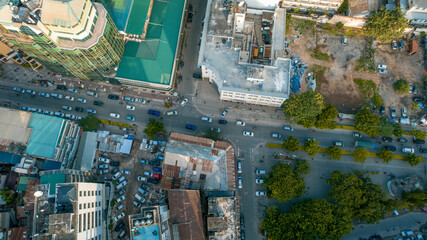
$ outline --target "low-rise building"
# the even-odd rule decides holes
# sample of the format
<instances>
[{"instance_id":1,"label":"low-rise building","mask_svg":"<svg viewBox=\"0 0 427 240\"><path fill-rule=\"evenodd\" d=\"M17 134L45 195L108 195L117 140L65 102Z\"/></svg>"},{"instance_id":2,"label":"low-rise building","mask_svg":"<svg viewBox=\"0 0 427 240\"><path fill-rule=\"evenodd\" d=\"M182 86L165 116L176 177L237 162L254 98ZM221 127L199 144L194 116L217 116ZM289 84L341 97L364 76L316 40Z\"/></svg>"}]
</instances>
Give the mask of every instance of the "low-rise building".
<instances>
[{"instance_id":1,"label":"low-rise building","mask_svg":"<svg viewBox=\"0 0 427 240\"><path fill-rule=\"evenodd\" d=\"M142 207L141 209L141 213L132 215L129 215L129 220L130 236L131 240L169 240L171 239L169 219L169 211L166 205L158 206Z\"/></svg>"},{"instance_id":2,"label":"low-rise building","mask_svg":"<svg viewBox=\"0 0 427 240\"><path fill-rule=\"evenodd\" d=\"M245 2L236 0L230 1L226 4L219 0L209 0L207 7L198 63L201 68L203 78L209 79L218 92L221 100L270 106L281 106L283 102L289 98L290 90L290 81L291 61L284 58L286 14L286 9L278 7L275 11L266 10L248 9Z\"/></svg>"},{"instance_id":3,"label":"low-rise building","mask_svg":"<svg viewBox=\"0 0 427 240\"><path fill-rule=\"evenodd\" d=\"M314 10L333 12L337 11L340 6L344 0L283 0L282 2L282 6L288 8L296 8L308 10L311 9L316 9Z\"/></svg>"},{"instance_id":4,"label":"low-rise building","mask_svg":"<svg viewBox=\"0 0 427 240\"><path fill-rule=\"evenodd\" d=\"M218 192L221 194L216 194L216 192L211 192L206 195L209 195L208 200L208 210L207 225L209 240L218 240L235 239L239 239L239 211L238 198L234 196L222 196L224 192ZM234 195L234 192L230 192L230 195Z\"/></svg>"}]
</instances>

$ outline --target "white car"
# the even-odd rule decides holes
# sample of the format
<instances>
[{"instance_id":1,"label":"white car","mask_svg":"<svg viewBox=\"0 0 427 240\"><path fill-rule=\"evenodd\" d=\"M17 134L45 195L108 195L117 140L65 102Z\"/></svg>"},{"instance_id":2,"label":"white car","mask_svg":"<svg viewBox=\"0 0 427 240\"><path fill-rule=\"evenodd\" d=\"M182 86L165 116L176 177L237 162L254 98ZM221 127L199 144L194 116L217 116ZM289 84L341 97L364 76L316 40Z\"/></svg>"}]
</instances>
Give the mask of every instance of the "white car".
<instances>
[{"instance_id":1,"label":"white car","mask_svg":"<svg viewBox=\"0 0 427 240\"><path fill-rule=\"evenodd\" d=\"M69 106L62 106L62 109L70 111L73 109Z\"/></svg>"},{"instance_id":2,"label":"white car","mask_svg":"<svg viewBox=\"0 0 427 240\"><path fill-rule=\"evenodd\" d=\"M70 114L65 114L65 118L71 119L75 119L76 117L74 115Z\"/></svg>"},{"instance_id":3,"label":"white car","mask_svg":"<svg viewBox=\"0 0 427 240\"><path fill-rule=\"evenodd\" d=\"M238 176L238 188L241 189L242 187L242 177L240 176Z\"/></svg>"},{"instance_id":4,"label":"white car","mask_svg":"<svg viewBox=\"0 0 427 240\"><path fill-rule=\"evenodd\" d=\"M268 192L264 191L256 191L256 196L266 196L266 193Z\"/></svg>"},{"instance_id":5,"label":"white car","mask_svg":"<svg viewBox=\"0 0 427 240\"><path fill-rule=\"evenodd\" d=\"M131 171L127 170L122 170L122 173L127 175L131 175L132 174Z\"/></svg>"},{"instance_id":6,"label":"white car","mask_svg":"<svg viewBox=\"0 0 427 240\"><path fill-rule=\"evenodd\" d=\"M45 110L44 109L43 114L49 115L53 115L55 114L51 111Z\"/></svg>"},{"instance_id":7,"label":"white car","mask_svg":"<svg viewBox=\"0 0 427 240\"><path fill-rule=\"evenodd\" d=\"M204 116L200 118L202 119L200 120L205 121L212 122L212 118Z\"/></svg>"},{"instance_id":8,"label":"white car","mask_svg":"<svg viewBox=\"0 0 427 240\"><path fill-rule=\"evenodd\" d=\"M379 74L386 74L389 72L385 69L379 69Z\"/></svg>"},{"instance_id":9,"label":"white car","mask_svg":"<svg viewBox=\"0 0 427 240\"><path fill-rule=\"evenodd\" d=\"M65 96L65 99L70 101L74 101L74 97L70 96L66 95L68 96Z\"/></svg>"},{"instance_id":10,"label":"white car","mask_svg":"<svg viewBox=\"0 0 427 240\"><path fill-rule=\"evenodd\" d=\"M121 172L118 172L114 174L112 178L113 180L117 180L121 175Z\"/></svg>"},{"instance_id":11,"label":"white car","mask_svg":"<svg viewBox=\"0 0 427 240\"><path fill-rule=\"evenodd\" d=\"M228 110L226 109L221 113L221 117L225 117L228 112Z\"/></svg>"},{"instance_id":12,"label":"white car","mask_svg":"<svg viewBox=\"0 0 427 240\"><path fill-rule=\"evenodd\" d=\"M240 120L238 120L237 122L236 120L236 125L241 126L245 126L245 122Z\"/></svg>"},{"instance_id":13,"label":"white car","mask_svg":"<svg viewBox=\"0 0 427 240\"><path fill-rule=\"evenodd\" d=\"M101 175L105 174L109 172L109 169L104 169L100 171L99 174Z\"/></svg>"},{"instance_id":14,"label":"white car","mask_svg":"<svg viewBox=\"0 0 427 240\"><path fill-rule=\"evenodd\" d=\"M126 108L126 110L135 110L135 106L129 105L127 105Z\"/></svg>"},{"instance_id":15,"label":"white car","mask_svg":"<svg viewBox=\"0 0 427 240\"><path fill-rule=\"evenodd\" d=\"M92 109L87 109L87 113L94 114L96 114L96 110Z\"/></svg>"},{"instance_id":16,"label":"white car","mask_svg":"<svg viewBox=\"0 0 427 240\"><path fill-rule=\"evenodd\" d=\"M117 113L110 113L110 117L116 118L120 118L120 115Z\"/></svg>"},{"instance_id":17,"label":"white car","mask_svg":"<svg viewBox=\"0 0 427 240\"><path fill-rule=\"evenodd\" d=\"M110 159L102 157L99 157L98 159L99 161L107 164L110 163Z\"/></svg>"},{"instance_id":18,"label":"white car","mask_svg":"<svg viewBox=\"0 0 427 240\"><path fill-rule=\"evenodd\" d=\"M98 165L97 168L100 169L108 169L108 164L100 164L102 165Z\"/></svg>"},{"instance_id":19,"label":"white car","mask_svg":"<svg viewBox=\"0 0 427 240\"><path fill-rule=\"evenodd\" d=\"M185 106L188 101L187 97L186 99L185 97L181 102L180 104L183 108Z\"/></svg>"},{"instance_id":20,"label":"white car","mask_svg":"<svg viewBox=\"0 0 427 240\"><path fill-rule=\"evenodd\" d=\"M143 104L146 104L146 100L137 98L135 98L135 102L139 102Z\"/></svg>"},{"instance_id":21,"label":"white car","mask_svg":"<svg viewBox=\"0 0 427 240\"><path fill-rule=\"evenodd\" d=\"M137 180L140 181L147 181L147 177L139 176L138 176Z\"/></svg>"},{"instance_id":22,"label":"white car","mask_svg":"<svg viewBox=\"0 0 427 240\"><path fill-rule=\"evenodd\" d=\"M388 67L385 65L379 64L378 67L378 69L385 69Z\"/></svg>"},{"instance_id":23,"label":"white car","mask_svg":"<svg viewBox=\"0 0 427 240\"><path fill-rule=\"evenodd\" d=\"M256 184L260 184L264 183L264 182L263 178L256 178Z\"/></svg>"},{"instance_id":24,"label":"white car","mask_svg":"<svg viewBox=\"0 0 427 240\"><path fill-rule=\"evenodd\" d=\"M126 180L122 182L116 186L116 190L118 190L122 188L127 185L127 181Z\"/></svg>"},{"instance_id":25,"label":"white car","mask_svg":"<svg viewBox=\"0 0 427 240\"><path fill-rule=\"evenodd\" d=\"M175 116L179 113L176 111L169 111L165 113L167 114L165 115L171 116Z\"/></svg>"},{"instance_id":26,"label":"white car","mask_svg":"<svg viewBox=\"0 0 427 240\"><path fill-rule=\"evenodd\" d=\"M70 89L72 88L68 89L69 92L74 93L78 93L78 91L74 89Z\"/></svg>"},{"instance_id":27,"label":"white car","mask_svg":"<svg viewBox=\"0 0 427 240\"><path fill-rule=\"evenodd\" d=\"M87 101L87 100L82 98L78 98L77 101L84 103L88 102Z\"/></svg>"},{"instance_id":28,"label":"white car","mask_svg":"<svg viewBox=\"0 0 427 240\"><path fill-rule=\"evenodd\" d=\"M243 136L247 136L252 137L254 136L254 133L249 131L243 131Z\"/></svg>"},{"instance_id":29,"label":"white car","mask_svg":"<svg viewBox=\"0 0 427 240\"><path fill-rule=\"evenodd\" d=\"M144 175L151 177L153 176L153 172L145 171L144 170Z\"/></svg>"},{"instance_id":30,"label":"white car","mask_svg":"<svg viewBox=\"0 0 427 240\"><path fill-rule=\"evenodd\" d=\"M292 131L294 131L293 127L286 125L282 128L285 130Z\"/></svg>"},{"instance_id":31,"label":"white car","mask_svg":"<svg viewBox=\"0 0 427 240\"><path fill-rule=\"evenodd\" d=\"M124 217L126 215L123 213L121 213L115 217L114 218L114 222L116 222Z\"/></svg>"}]
</instances>

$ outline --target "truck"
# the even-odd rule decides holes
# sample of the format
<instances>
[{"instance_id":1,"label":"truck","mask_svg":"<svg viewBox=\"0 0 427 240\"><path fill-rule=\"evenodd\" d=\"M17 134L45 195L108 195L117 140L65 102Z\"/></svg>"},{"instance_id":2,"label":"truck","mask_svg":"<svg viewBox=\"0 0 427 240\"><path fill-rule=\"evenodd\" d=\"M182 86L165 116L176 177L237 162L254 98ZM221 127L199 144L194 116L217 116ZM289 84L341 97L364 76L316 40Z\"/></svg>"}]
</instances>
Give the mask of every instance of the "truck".
<instances>
[{"instance_id":1,"label":"truck","mask_svg":"<svg viewBox=\"0 0 427 240\"><path fill-rule=\"evenodd\" d=\"M375 147L375 143L374 143L367 141L363 141L357 140L354 145L356 148L361 147L369 149L374 149Z\"/></svg>"}]
</instances>

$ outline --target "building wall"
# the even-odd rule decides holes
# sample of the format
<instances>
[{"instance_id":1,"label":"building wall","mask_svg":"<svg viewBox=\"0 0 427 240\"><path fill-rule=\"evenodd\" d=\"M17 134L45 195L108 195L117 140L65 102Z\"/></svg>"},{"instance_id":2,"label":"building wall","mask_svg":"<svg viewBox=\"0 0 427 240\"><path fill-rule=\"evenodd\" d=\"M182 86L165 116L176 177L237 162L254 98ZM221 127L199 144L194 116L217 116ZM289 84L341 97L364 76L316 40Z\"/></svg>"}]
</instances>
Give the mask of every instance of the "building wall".
<instances>
[{"instance_id":1,"label":"building wall","mask_svg":"<svg viewBox=\"0 0 427 240\"><path fill-rule=\"evenodd\" d=\"M105 238L105 232L104 232L106 221L103 211L105 203L104 198L105 192L105 188L104 184L92 183L77 183L77 194L78 198L77 205L76 223L77 239L85 240L90 239L100 240Z\"/></svg>"},{"instance_id":2,"label":"building wall","mask_svg":"<svg viewBox=\"0 0 427 240\"><path fill-rule=\"evenodd\" d=\"M294 0L296 1L288 0L283 0L282 5L283 7L288 8L303 8L310 9L310 8L318 10L327 11L336 11L339 7L343 1L344 0Z\"/></svg>"},{"instance_id":3,"label":"building wall","mask_svg":"<svg viewBox=\"0 0 427 240\"><path fill-rule=\"evenodd\" d=\"M98 4L92 14L95 21L105 22L105 26L103 27L102 36L90 36L99 38L96 44L85 49L83 48L65 49L52 39L58 40L57 36L48 36L45 31L49 31L48 26L42 24L38 24L39 29L35 26L23 24L19 27L4 26L8 32L4 34L7 39L25 53L33 58L52 71L63 75L75 77L87 80L102 79L115 73L115 69L120 61L124 50L124 42L123 38L119 33L111 18L101 4ZM95 28L93 24L91 31ZM99 20L103 17L103 21Z\"/></svg>"}]
</instances>

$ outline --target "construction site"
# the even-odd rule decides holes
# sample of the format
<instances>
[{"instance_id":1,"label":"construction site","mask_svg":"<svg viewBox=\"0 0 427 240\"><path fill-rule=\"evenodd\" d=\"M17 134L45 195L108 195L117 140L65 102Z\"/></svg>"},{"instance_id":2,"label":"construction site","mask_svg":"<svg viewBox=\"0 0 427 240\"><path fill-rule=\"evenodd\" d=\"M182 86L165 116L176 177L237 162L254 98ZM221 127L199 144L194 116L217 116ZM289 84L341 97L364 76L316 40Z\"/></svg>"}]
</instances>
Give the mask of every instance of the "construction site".
<instances>
[{"instance_id":1,"label":"construction site","mask_svg":"<svg viewBox=\"0 0 427 240\"><path fill-rule=\"evenodd\" d=\"M237 231L239 227L238 219L240 214L239 211L239 201L238 197L232 196L225 196L223 192L209 192L208 203L208 211L207 224L209 240L220 240L239 239L238 236L240 231Z\"/></svg>"}]
</instances>

